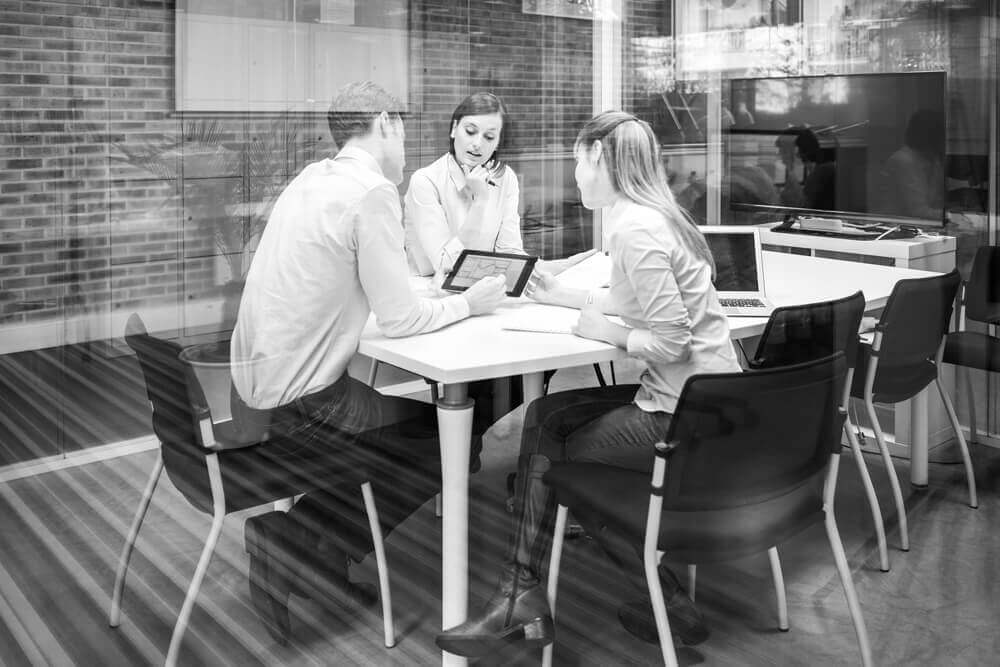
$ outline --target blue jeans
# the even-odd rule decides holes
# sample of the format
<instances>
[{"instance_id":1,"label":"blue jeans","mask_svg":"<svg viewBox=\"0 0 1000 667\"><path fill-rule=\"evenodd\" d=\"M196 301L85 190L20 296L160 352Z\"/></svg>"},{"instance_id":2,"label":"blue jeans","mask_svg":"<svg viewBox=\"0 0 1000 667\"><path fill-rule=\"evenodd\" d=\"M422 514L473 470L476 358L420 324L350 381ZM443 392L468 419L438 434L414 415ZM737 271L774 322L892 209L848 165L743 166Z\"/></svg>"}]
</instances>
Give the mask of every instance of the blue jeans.
<instances>
[{"instance_id":1,"label":"blue jeans","mask_svg":"<svg viewBox=\"0 0 1000 667\"><path fill-rule=\"evenodd\" d=\"M515 525L505 560L505 570L518 576L522 586L537 585L544 560L550 547L556 507L554 496L541 479L552 461L592 462L650 472L653 464L653 443L664 437L671 421L671 414L664 412L645 412L632 402L639 385L618 385L560 392L543 397L531 403L527 410L521 443L515 500Z\"/></svg>"}]
</instances>

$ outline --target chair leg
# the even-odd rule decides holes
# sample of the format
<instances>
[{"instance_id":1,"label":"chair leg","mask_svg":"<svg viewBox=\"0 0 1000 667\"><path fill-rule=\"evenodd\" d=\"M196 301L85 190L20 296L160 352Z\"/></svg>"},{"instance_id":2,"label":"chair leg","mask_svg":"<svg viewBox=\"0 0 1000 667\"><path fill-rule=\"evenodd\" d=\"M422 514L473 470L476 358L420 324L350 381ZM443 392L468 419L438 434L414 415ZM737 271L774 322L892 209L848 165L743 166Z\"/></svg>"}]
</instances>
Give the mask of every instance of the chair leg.
<instances>
[{"instance_id":1,"label":"chair leg","mask_svg":"<svg viewBox=\"0 0 1000 667\"><path fill-rule=\"evenodd\" d=\"M165 667L174 667L177 663L180 647L201 585L221 532L225 513L216 511L213 515L211 527L186 595L174 627L165 661Z\"/></svg>"},{"instance_id":2,"label":"chair leg","mask_svg":"<svg viewBox=\"0 0 1000 667\"><path fill-rule=\"evenodd\" d=\"M963 366L957 366L958 372L962 377L965 387L968 405L970 435L969 442L974 443L978 442L975 402L975 395L973 392L970 368Z\"/></svg>"},{"instance_id":3,"label":"chair leg","mask_svg":"<svg viewBox=\"0 0 1000 667\"><path fill-rule=\"evenodd\" d=\"M688 595L693 602L696 598L696 586L697 564L689 564L687 567L688 574L687 591Z\"/></svg>"},{"instance_id":4,"label":"chair leg","mask_svg":"<svg viewBox=\"0 0 1000 667\"><path fill-rule=\"evenodd\" d=\"M568 507L560 504L557 509L548 574L547 595L550 613L554 622L556 613L556 601L558 581L562 552L567 521ZM551 667L552 663L554 642L543 647L543 667Z\"/></svg>"},{"instance_id":5,"label":"chair leg","mask_svg":"<svg viewBox=\"0 0 1000 667\"><path fill-rule=\"evenodd\" d=\"M852 424L849 419L845 421L844 429L848 439L853 456L855 460L871 512L877 540L879 554L880 568L881 572L888 572L890 568L884 524L877 498L871 478Z\"/></svg>"},{"instance_id":6,"label":"chair leg","mask_svg":"<svg viewBox=\"0 0 1000 667\"><path fill-rule=\"evenodd\" d=\"M670 629L662 587L658 572L658 558L644 556L644 567L660 644L665 667L677 667L678 663L674 647L672 634Z\"/></svg>"},{"instance_id":7,"label":"chair leg","mask_svg":"<svg viewBox=\"0 0 1000 667\"><path fill-rule=\"evenodd\" d=\"M604 377L599 363L594 363L593 366L597 379L599 383L599 386L604 387L606 386L606 381Z\"/></svg>"},{"instance_id":8,"label":"chair leg","mask_svg":"<svg viewBox=\"0 0 1000 667\"><path fill-rule=\"evenodd\" d=\"M213 500L213 515L211 527L174 627L165 661L165 667L174 667L177 663L180 648L199 590L219 537L226 514L226 502L218 455L214 453L205 457L205 461Z\"/></svg>"},{"instance_id":9,"label":"chair leg","mask_svg":"<svg viewBox=\"0 0 1000 667\"><path fill-rule=\"evenodd\" d=\"M768 549L768 554L776 593L779 628L782 632L787 632L789 628L787 604L783 575L778 552L776 546Z\"/></svg>"},{"instance_id":10,"label":"chair leg","mask_svg":"<svg viewBox=\"0 0 1000 667\"><path fill-rule=\"evenodd\" d=\"M897 519L900 531L901 541L901 548L904 552L909 550L908 529L905 506L898 478L882 431L878 421L873 402L866 398L865 404L882 458L887 470L887 473L892 491L897 512Z\"/></svg>"},{"instance_id":11,"label":"chair leg","mask_svg":"<svg viewBox=\"0 0 1000 667\"><path fill-rule=\"evenodd\" d=\"M163 469L162 451L157 456L156 462L145 487L138 507L121 553L114 583L111 606L109 617L109 626L114 627L120 626L120 613L125 581L130 558L140 529L143 522Z\"/></svg>"},{"instance_id":12,"label":"chair leg","mask_svg":"<svg viewBox=\"0 0 1000 667\"><path fill-rule=\"evenodd\" d=\"M384 633L384 643L387 648L392 648L395 644L395 638L389 575L385 552L383 536L373 493L370 482L366 481L361 486L365 506L373 541L376 560L382 606Z\"/></svg>"},{"instance_id":13,"label":"chair leg","mask_svg":"<svg viewBox=\"0 0 1000 667\"><path fill-rule=\"evenodd\" d=\"M825 514L825 525L828 538L845 594L848 606L855 628L864 667L869 667L873 664L870 645L865 624L847 560L833 513L832 508L828 507Z\"/></svg>"},{"instance_id":14,"label":"chair leg","mask_svg":"<svg viewBox=\"0 0 1000 667\"><path fill-rule=\"evenodd\" d=\"M968 447L963 434L952 402L945 390L941 381L939 372L936 382L937 386L952 426L956 434L966 473L969 493L969 504L971 508L978 508L978 503L975 476Z\"/></svg>"}]
</instances>

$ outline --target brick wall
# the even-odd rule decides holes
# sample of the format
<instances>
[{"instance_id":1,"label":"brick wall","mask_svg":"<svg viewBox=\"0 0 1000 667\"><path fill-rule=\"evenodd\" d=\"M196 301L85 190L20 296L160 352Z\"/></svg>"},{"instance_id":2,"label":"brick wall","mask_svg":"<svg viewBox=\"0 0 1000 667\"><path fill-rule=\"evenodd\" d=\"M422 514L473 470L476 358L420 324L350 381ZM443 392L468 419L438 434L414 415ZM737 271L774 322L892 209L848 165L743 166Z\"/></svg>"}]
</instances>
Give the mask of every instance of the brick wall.
<instances>
[{"instance_id":1,"label":"brick wall","mask_svg":"<svg viewBox=\"0 0 1000 667\"><path fill-rule=\"evenodd\" d=\"M123 312L152 303L172 304L180 312L245 268L247 257L220 256L218 230L224 228L241 237L259 231L255 203L274 193L307 162L332 151L322 114L175 114L175 2L167 0L0 0L0 337L15 326L67 319L82 311L102 314ZM592 111L593 22L521 13L521 0L490 1L409 0L407 22L410 34L410 101L413 114L408 120L408 170L427 164L447 149L448 120L455 105L471 91L490 90L504 97L510 109L510 159L523 178L525 223L557 239L563 232L580 236L587 214L571 206L573 191L569 152L576 132ZM631 39L669 33L671 3L654 0L625 1L623 47L624 107L642 113L650 95L636 75L638 60ZM154 145L167 149L172 141L178 146L164 151L158 167L143 167L122 158ZM952 29L952 49L979 44L974 20L959 33ZM264 152L280 157L261 171L246 148L264 145ZM975 73L963 72L962 86L971 90L983 81ZM227 155L206 157L203 149L222 144ZM968 114L982 115L984 96L978 96ZM296 129L294 140L284 142L277 128ZM540 252L557 251L533 236L530 240ZM198 142L198 134L213 134L213 141Z\"/></svg>"},{"instance_id":2,"label":"brick wall","mask_svg":"<svg viewBox=\"0 0 1000 667\"><path fill-rule=\"evenodd\" d=\"M306 163L332 149L322 116L267 114L179 114L174 112L175 2L143 0L0 0L0 328L70 317L80 312L127 311L153 302L182 303L210 292L245 265L245 258L220 257L217 230L224 226L238 235L260 231L251 214L261 189L275 192ZM408 122L408 170L426 164L447 149L448 118L457 102L472 91L491 90L504 97L511 111L511 156L548 151L564 160L578 128L591 112L592 26L591 21L522 14L520 0L485 3L413 0L409 4L412 118ZM296 127L299 132L287 159L260 176L248 161L202 154L221 143L237 155L255 140L273 140L275 122ZM160 159L152 166L140 156L152 146L160 147ZM200 143L197 135L213 132L214 140ZM650 1L630 3L655 8L663 3ZM231 205L248 201L242 211Z\"/></svg>"}]
</instances>

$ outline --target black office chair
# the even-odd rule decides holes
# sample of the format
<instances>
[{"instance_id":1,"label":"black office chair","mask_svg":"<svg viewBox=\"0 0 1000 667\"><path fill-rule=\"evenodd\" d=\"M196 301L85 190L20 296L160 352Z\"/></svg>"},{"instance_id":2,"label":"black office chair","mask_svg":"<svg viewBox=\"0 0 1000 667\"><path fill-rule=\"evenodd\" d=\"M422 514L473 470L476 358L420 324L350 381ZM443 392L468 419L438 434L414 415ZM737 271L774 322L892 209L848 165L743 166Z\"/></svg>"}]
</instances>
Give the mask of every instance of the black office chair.
<instances>
[{"instance_id":1,"label":"black office chair","mask_svg":"<svg viewBox=\"0 0 1000 667\"><path fill-rule=\"evenodd\" d=\"M974 475L968 449L950 399L942 384L940 372L945 347L944 338L948 330L960 278L957 269L947 273L924 278L906 279L897 282L875 328L872 342L861 344L850 395L863 399L870 422L889 477L897 512L902 550L909 550L908 530L905 508L898 478L873 403L897 403L915 397L932 382L936 383L950 421L955 432L966 469L971 508L978 506Z\"/></svg>"},{"instance_id":2,"label":"black office chair","mask_svg":"<svg viewBox=\"0 0 1000 667\"><path fill-rule=\"evenodd\" d=\"M206 400L190 366L179 358L181 347L176 343L150 336L138 315L133 314L128 321L125 340L137 356L145 381L152 412L153 429L161 444L158 457L145 488L120 557L113 591L109 622L112 627L118 627L125 579L134 545L161 473L165 470L174 486L199 511L212 514L212 524L176 622L165 661L168 666L175 665L196 598L227 515L317 489L328 489L336 486L361 485L374 544L382 600L385 644L389 648L395 644L388 575L381 529L364 461L349 460L331 446L329 457L311 458L309 470L298 469L268 454L268 447L259 443L245 444L236 437L233 422L213 424Z\"/></svg>"},{"instance_id":3,"label":"black office chair","mask_svg":"<svg viewBox=\"0 0 1000 667\"><path fill-rule=\"evenodd\" d=\"M850 399L849 391L854 373L859 341L858 332L865 306L865 297L859 292L841 299L802 305L777 308L770 317L753 356L747 363L752 370L759 370L800 363L828 356L838 351L844 353L848 368L842 406L847 411ZM845 432L858 469L871 511L877 539L881 571L890 570L883 519L873 485L853 426L848 416L845 422Z\"/></svg>"},{"instance_id":4,"label":"black office chair","mask_svg":"<svg viewBox=\"0 0 1000 667\"><path fill-rule=\"evenodd\" d=\"M665 665L677 664L657 568L662 552L674 560L690 563L727 561L767 550L776 589L780 629L788 629L783 579L776 545L818 522L824 522L859 642L863 664L873 663L866 630L833 513L841 434L845 418L843 399L847 369L843 353L811 362L755 372L694 375L686 381L665 441L656 443L651 486L649 473L590 463L555 463L543 479L554 489L558 507L548 585L550 607L554 615L564 528L569 508L587 525L596 518L628 543L643 544L643 562ZM551 664L551 645L545 649L544 661Z\"/></svg>"},{"instance_id":5,"label":"black office chair","mask_svg":"<svg viewBox=\"0 0 1000 667\"><path fill-rule=\"evenodd\" d=\"M993 325L1000 324L1000 246L986 246L978 249L974 259L969 281L962 286L959 304L957 330L946 335L943 362L958 366L966 391L969 415L970 442L977 442L975 398L973 394L969 369L976 369L988 372L1000 372L1000 338L981 332L967 330L967 320Z\"/></svg>"}]
</instances>

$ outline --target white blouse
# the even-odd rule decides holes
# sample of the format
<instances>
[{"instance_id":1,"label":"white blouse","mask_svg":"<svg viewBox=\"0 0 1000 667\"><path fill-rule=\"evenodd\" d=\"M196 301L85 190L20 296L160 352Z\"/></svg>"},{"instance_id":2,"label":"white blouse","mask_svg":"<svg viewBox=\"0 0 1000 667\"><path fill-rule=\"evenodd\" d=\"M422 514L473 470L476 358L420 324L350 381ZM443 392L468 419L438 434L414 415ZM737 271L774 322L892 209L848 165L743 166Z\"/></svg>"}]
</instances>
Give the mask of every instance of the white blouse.
<instances>
[{"instance_id":1,"label":"white blouse","mask_svg":"<svg viewBox=\"0 0 1000 667\"><path fill-rule=\"evenodd\" d=\"M465 246L457 236L467 221L474 202L472 194L466 187L466 178L462 169L451 154L447 153L429 165L416 171L411 177L404 204L404 218L406 250L411 269L416 275L430 275L449 271ZM495 186L489 188L487 204L482 208L484 217L480 224L484 236L492 241L469 249L520 254L524 254L518 209L519 191L517 179L512 169L507 167Z\"/></svg>"},{"instance_id":2,"label":"white blouse","mask_svg":"<svg viewBox=\"0 0 1000 667\"><path fill-rule=\"evenodd\" d=\"M691 224L683 220L670 223L657 211L624 199L607 210L607 223L611 230L608 249L612 262L610 289L602 291L599 304L603 311L617 313L631 329L627 339L628 354L645 362L646 370L642 373L635 403L644 410L674 412L681 389L689 376L701 373L741 371L730 336L728 320L722 309L712 282L710 265L687 249L674 229L674 224Z\"/></svg>"}]
</instances>

